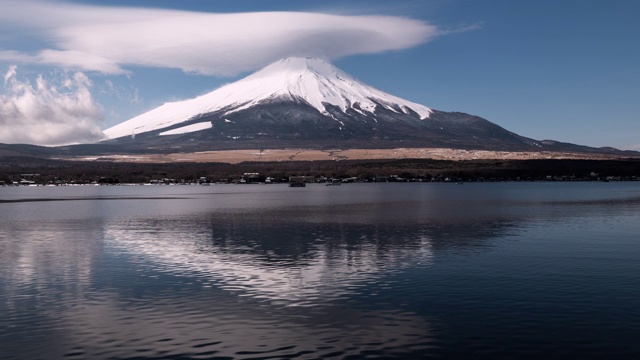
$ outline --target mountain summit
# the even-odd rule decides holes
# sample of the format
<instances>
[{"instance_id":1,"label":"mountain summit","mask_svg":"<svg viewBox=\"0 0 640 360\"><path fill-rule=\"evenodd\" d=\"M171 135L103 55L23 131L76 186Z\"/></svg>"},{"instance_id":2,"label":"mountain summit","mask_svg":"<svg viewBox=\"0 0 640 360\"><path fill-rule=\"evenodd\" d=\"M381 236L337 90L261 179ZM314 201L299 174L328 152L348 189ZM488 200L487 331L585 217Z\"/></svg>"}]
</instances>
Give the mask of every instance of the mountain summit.
<instances>
[{"instance_id":1,"label":"mountain summit","mask_svg":"<svg viewBox=\"0 0 640 360\"><path fill-rule=\"evenodd\" d=\"M603 150L552 141L539 141L520 136L482 118L464 113L438 111L391 95L367 85L320 59L291 57L280 60L245 78L193 99L168 103L104 131L110 142L139 151L172 151L177 149L199 151L218 149L310 147L308 148L349 148L437 147L515 151L561 151L602 152Z\"/></svg>"}]
</instances>

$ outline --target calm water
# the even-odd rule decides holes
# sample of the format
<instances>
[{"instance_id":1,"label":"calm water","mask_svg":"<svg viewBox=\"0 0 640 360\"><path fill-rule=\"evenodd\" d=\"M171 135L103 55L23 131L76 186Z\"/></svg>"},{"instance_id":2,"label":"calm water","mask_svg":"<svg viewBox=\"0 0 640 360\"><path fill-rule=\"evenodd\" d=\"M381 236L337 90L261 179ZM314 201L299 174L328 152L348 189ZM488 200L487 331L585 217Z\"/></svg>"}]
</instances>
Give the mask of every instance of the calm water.
<instances>
[{"instance_id":1,"label":"calm water","mask_svg":"<svg viewBox=\"0 0 640 360\"><path fill-rule=\"evenodd\" d=\"M257 185L0 188L0 359L112 358L116 359L221 358L253 359L310 358L422 358L430 355L449 358L640 358L640 183L360 184L290 188L285 185Z\"/></svg>"}]
</instances>

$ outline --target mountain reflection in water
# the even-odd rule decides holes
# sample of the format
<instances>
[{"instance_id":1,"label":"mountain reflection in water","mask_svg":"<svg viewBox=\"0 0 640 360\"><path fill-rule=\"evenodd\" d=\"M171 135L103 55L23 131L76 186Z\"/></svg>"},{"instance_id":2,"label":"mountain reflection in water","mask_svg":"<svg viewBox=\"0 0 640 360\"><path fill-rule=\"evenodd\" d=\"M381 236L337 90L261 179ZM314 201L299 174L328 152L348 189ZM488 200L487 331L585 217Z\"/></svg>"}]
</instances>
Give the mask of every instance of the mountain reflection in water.
<instances>
[{"instance_id":1,"label":"mountain reflection in water","mask_svg":"<svg viewBox=\"0 0 640 360\"><path fill-rule=\"evenodd\" d=\"M93 200L2 203L0 221L0 324L0 358L223 358L422 357L430 354L456 356L483 353L506 357L536 348L556 351L552 341L544 342L543 331L570 325L568 319L580 324L585 318L559 309L574 303L604 330L618 332L607 351L624 350L625 329L638 329L640 315L631 306L640 290L630 285L638 254L634 239L640 202L634 189L625 189L606 196L589 192L553 191L527 195L507 187L491 193L439 186L437 192L400 184L371 188L346 186L333 189L308 187L295 193L269 187L223 187L214 194L189 189L170 194L143 194L139 200L128 189L100 190L125 192L119 200L108 194L86 194ZM592 292L594 286L607 289L607 301L618 308L599 315L602 303ZM597 238L586 238L590 232L607 239L607 256L601 260L602 249ZM608 323L622 312L631 323ZM582 338L603 338L595 328ZM607 270L607 283L596 283ZM592 282L580 282L578 275Z\"/></svg>"}]
</instances>

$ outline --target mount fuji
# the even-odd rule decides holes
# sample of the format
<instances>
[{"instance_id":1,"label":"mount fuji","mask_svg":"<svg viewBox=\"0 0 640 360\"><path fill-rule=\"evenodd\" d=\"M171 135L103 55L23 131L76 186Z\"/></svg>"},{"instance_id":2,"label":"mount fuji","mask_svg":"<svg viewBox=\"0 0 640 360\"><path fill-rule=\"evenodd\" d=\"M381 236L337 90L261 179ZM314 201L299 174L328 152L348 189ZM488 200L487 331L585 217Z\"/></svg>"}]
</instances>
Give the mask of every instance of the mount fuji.
<instances>
[{"instance_id":1,"label":"mount fuji","mask_svg":"<svg viewBox=\"0 0 640 360\"><path fill-rule=\"evenodd\" d=\"M103 131L107 137L105 143L118 144L132 149L157 151L181 149L198 151L218 149L306 147L324 148L337 147L348 148L439 147L512 151L562 151L601 152L605 150L547 140L539 141L520 136L482 118L464 113L439 111L391 95L367 85L320 59L292 57L280 60L245 78L193 99L166 104Z\"/></svg>"}]
</instances>

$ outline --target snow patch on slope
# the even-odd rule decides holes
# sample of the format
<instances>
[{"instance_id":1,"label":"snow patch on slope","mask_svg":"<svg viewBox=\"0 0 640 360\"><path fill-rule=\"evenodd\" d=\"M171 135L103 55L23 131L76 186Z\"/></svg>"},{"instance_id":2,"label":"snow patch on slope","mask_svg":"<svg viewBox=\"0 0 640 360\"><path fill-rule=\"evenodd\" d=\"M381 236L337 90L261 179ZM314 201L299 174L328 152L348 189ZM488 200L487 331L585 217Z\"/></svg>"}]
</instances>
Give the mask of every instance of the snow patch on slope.
<instances>
[{"instance_id":1,"label":"snow patch on slope","mask_svg":"<svg viewBox=\"0 0 640 360\"><path fill-rule=\"evenodd\" d=\"M365 112L373 113L379 105L396 113L400 107L406 113L410 110L418 114L421 119L427 119L432 111L425 106L405 100L383 92L361 82L322 60L310 58L287 58L276 62L245 78L193 99L179 102L167 103L157 108L104 131L108 138L114 138L161 129L182 122L192 119L200 115L225 110L225 116L265 102L281 99L306 102L323 114L328 114L324 103L339 107L343 111L351 108L361 113Z\"/></svg>"},{"instance_id":2,"label":"snow patch on slope","mask_svg":"<svg viewBox=\"0 0 640 360\"><path fill-rule=\"evenodd\" d=\"M202 122L200 123L192 124L160 133L159 135L161 136L168 135L173 135L182 134L199 131L212 128L212 126L211 122Z\"/></svg>"}]
</instances>

